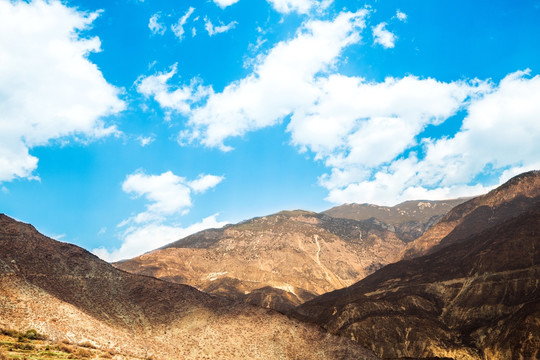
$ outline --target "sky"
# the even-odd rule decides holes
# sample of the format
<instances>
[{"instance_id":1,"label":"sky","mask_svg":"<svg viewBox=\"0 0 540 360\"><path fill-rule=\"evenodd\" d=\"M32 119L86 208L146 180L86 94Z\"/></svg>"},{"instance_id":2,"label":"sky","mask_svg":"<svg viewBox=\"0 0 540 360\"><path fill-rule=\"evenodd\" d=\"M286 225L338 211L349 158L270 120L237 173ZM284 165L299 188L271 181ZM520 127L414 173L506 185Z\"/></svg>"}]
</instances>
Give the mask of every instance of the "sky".
<instances>
[{"instance_id":1,"label":"sky","mask_svg":"<svg viewBox=\"0 0 540 360\"><path fill-rule=\"evenodd\" d=\"M525 170L540 169L540 0L507 1L501 0L387 0L355 1L327 0L0 0L0 212L33 225L49 237L81 246L110 262L133 257L198 231L288 209L324 210L343 203L395 204L412 199L443 199L482 194Z\"/></svg>"}]
</instances>

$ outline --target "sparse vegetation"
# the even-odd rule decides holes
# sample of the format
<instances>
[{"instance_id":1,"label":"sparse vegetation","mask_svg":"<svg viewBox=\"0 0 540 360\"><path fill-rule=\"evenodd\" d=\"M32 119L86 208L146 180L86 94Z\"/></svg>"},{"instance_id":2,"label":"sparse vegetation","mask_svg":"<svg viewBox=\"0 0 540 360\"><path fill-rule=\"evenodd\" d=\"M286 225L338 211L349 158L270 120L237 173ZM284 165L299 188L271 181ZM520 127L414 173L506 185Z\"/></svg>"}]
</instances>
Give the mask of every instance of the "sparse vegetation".
<instances>
[{"instance_id":1,"label":"sparse vegetation","mask_svg":"<svg viewBox=\"0 0 540 360\"><path fill-rule=\"evenodd\" d=\"M23 359L57 360L64 359L76 359L80 360L94 358L111 359L115 353L112 350L108 351L103 351L97 348L89 341L84 341L77 345L72 344L66 340L59 343L50 342L47 337L33 329L21 331L0 328L0 360Z\"/></svg>"}]
</instances>

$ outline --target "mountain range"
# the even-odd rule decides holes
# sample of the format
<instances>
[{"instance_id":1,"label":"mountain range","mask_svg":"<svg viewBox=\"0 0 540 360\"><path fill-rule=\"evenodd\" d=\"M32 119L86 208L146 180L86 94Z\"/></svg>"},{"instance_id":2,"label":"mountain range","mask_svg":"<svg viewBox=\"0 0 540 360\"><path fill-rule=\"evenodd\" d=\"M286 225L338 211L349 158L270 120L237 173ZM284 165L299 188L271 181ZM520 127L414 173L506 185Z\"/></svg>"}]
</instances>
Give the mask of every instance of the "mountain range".
<instances>
[{"instance_id":1,"label":"mountain range","mask_svg":"<svg viewBox=\"0 0 540 360\"><path fill-rule=\"evenodd\" d=\"M365 359L375 358L372 353L346 339L330 335L315 325L306 324L273 311L203 293L190 286L171 283L144 276L130 274L117 269L81 248L45 237L30 225L18 222L4 215L0 215L0 327L6 329L35 329L57 342L90 343L97 347L112 349L122 358L137 359L243 359L274 359L285 358L328 359L332 358Z\"/></svg>"},{"instance_id":2,"label":"mountain range","mask_svg":"<svg viewBox=\"0 0 540 360\"><path fill-rule=\"evenodd\" d=\"M151 276L169 281L191 285L203 291L286 312L304 302L324 293L351 285L385 265L399 260L407 244L414 238L412 234L420 235L455 205L466 199L445 201L410 201L391 208L369 205L346 205L334 208L320 214L301 210L285 211L272 215L256 218L219 229L206 230L177 241L162 248L132 259L114 264L118 268L130 272Z\"/></svg>"},{"instance_id":3,"label":"mountain range","mask_svg":"<svg viewBox=\"0 0 540 360\"><path fill-rule=\"evenodd\" d=\"M303 304L294 311L297 318L322 325L331 332L350 338L369 348L383 358L409 358L444 357L455 359L538 359L540 353L540 172L530 172L516 177L488 194L470 200L456 207L408 248L404 255L411 258L412 250L420 249L425 255L391 264L353 285L321 296Z\"/></svg>"},{"instance_id":4,"label":"mountain range","mask_svg":"<svg viewBox=\"0 0 540 360\"><path fill-rule=\"evenodd\" d=\"M440 201L410 201L391 207L362 204L345 204L320 213L299 210L283 212L197 233L141 256L110 265L79 247L47 238L31 226L0 214L0 328L24 329L35 328L55 341L90 343L99 348L115 350L119 358L192 359L372 359L535 359L540 357L540 179L540 172L534 171L519 175L491 192L475 198Z\"/></svg>"}]
</instances>

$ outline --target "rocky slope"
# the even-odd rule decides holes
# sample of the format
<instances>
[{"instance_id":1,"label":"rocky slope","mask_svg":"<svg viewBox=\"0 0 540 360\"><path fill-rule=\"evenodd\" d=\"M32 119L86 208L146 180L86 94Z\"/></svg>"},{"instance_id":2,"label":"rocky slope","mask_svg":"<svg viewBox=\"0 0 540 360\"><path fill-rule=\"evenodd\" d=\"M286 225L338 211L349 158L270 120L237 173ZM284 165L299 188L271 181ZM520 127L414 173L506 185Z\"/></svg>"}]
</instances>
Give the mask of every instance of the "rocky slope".
<instances>
[{"instance_id":1,"label":"rocky slope","mask_svg":"<svg viewBox=\"0 0 540 360\"><path fill-rule=\"evenodd\" d=\"M332 208L322 213L333 217L350 219L360 221L374 219L382 223L387 225L389 230L395 232L398 238L407 243L416 239L445 215L454 207L468 200L468 198L455 199L440 201L407 201L391 207L381 206L370 204L346 204Z\"/></svg>"},{"instance_id":2,"label":"rocky slope","mask_svg":"<svg viewBox=\"0 0 540 360\"><path fill-rule=\"evenodd\" d=\"M228 359L247 358L254 359L305 358L309 359L372 358L370 353L350 341L330 335L314 325L307 325L278 313L206 294L186 285L175 284L118 270L79 247L55 241L38 233L32 226L18 222L4 215L0 215L0 328L11 329L36 329L54 341L66 340L72 343L90 343L102 349L114 349L117 358L192 359Z\"/></svg>"},{"instance_id":3,"label":"rocky slope","mask_svg":"<svg viewBox=\"0 0 540 360\"><path fill-rule=\"evenodd\" d=\"M513 178L503 185L482 196L477 197L455 207L449 212L435 225L414 241L408 244L403 253L403 259L409 259L429 253L448 245L459 242L494 225L528 211L540 204L540 171L531 171L520 175Z\"/></svg>"},{"instance_id":4,"label":"rocky slope","mask_svg":"<svg viewBox=\"0 0 540 360\"><path fill-rule=\"evenodd\" d=\"M540 226L540 208L537 204L523 214L508 219L427 255L389 265L350 287L321 296L306 303L297 308L296 315L300 319L320 324L332 332L354 340L385 358L406 358L445 357L456 359L537 359L540 355ZM506 185L521 182L524 178L519 178Z\"/></svg>"},{"instance_id":5,"label":"rocky slope","mask_svg":"<svg viewBox=\"0 0 540 360\"><path fill-rule=\"evenodd\" d=\"M335 218L326 215L303 211L290 211L254 219L220 229L209 230L198 233L159 249L130 260L114 264L119 268L129 272L143 274L170 281L188 284L207 292L242 300L282 311L286 311L318 295L351 285L384 265L398 260L405 245L387 225L373 219L363 221Z\"/></svg>"}]
</instances>

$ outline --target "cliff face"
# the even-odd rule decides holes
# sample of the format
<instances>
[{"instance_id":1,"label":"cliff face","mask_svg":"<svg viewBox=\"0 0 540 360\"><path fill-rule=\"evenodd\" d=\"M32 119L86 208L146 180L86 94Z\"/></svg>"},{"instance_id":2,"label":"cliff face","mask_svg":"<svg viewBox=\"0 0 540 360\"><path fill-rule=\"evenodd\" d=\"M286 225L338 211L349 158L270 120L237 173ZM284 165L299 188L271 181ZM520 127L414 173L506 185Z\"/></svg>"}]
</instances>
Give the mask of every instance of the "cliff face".
<instances>
[{"instance_id":1,"label":"cliff face","mask_svg":"<svg viewBox=\"0 0 540 360\"><path fill-rule=\"evenodd\" d=\"M115 264L120 269L134 273L148 275L170 281L192 285L206 292L217 294L282 311L286 311L318 295L351 285L386 264L398 260L405 245L387 225L374 219L359 221L344 219L303 211L291 211L254 219L222 229L204 231L133 259Z\"/></svg>"},{"instance_id":2,"label":"cliff face","mask_svg":"<svg viewBox=\"0 0 540 360\"><path fill-rule=\"evenodd\" d=\"M353 339L376 352L379 356L392 358L407 357L448 357L456 359L536 359L540 354L540 283L540 207L536 206L528 211L466 238L454 244L450 244L431 254L389 265L350 287L321 296L297 307L296 317L322 325L331 332Z\"/></svg>"},{"instance_id":3,"label":"cliff face","mask_svg":"<svg viewBox=\"0 0 540 360\"><path fill-rule=\"evenodd\" d=\"M409 259L429 253L448 245L459 242L471 235L479 233L484 230L507 219L514 217L526 212L540 204L540 171L531 171L515 177L503 185L485 195L477 197L455 207L449 212L436 224L417 239L407 245L402 255L404 259Z\"/></svg>"},{"instance_id":4,"label":"cliff face","mask_svg":"<svg viewBox=\"0 0 540 360\"><path fill-rule=\"evenodd\" d=\"M143 276L130 274L116 269L81 248L50 239L38 233L32 226L18 222L4 215L0 215L0 327L18 329L34 328L56 341L67 340L74 343L89 342L100 348L113 348L117 353L131 359L152 357L157 359L244 358L260 359L301 357L310 359L359 358L374 358L371 353L346 339L340 339L321 330L318 326L304 324L275 312L205 294L189 286L170 283Z\"/></svg>"}]
</instances>

